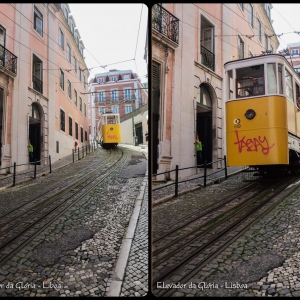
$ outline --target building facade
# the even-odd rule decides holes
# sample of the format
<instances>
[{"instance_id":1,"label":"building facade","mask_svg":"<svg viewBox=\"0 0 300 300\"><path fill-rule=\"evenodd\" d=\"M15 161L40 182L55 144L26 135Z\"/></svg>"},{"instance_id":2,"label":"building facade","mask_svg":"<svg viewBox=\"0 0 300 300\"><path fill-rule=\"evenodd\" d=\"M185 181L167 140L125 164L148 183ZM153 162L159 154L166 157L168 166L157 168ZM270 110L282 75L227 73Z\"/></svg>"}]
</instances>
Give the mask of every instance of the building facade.
<instances>
[{"instance_id":1,"label":"building facade","mask_svg":"<svg viewBox=\"0 0 300 300\"><path fill-rule=\"evenodd\" d=\"M0 20L0 30L2 34L2 45L4 40L4 48L11 52L16 58L12 60L15 67L15 73L6 75L11 68L8 64L4 65L3 78L2 90L1 135L1 168L11 166L15 161L17 165L24 164L23 169L29 160L27 147L29 139L34 148L34 160L43 165L49 163L49 155L53 162L66 155L70 155L77 139L80 145L88 144L87 96L81 94L87 89L87 79L89 75L83 56L84 45L81 40L74 20L70 15L70 10L68 4L40 3L14 4L0 4L1 13ZM77 93L77 99L73 95Z\"/></svg>"},{"instance_id":2,"label":"building facade","mask_svg":"<svg viewBox=\"0 0 300 300\"><path fill-rule=\"evenodd\" d=\"M108 112L119 113L121 118L126 114L130 114L135 110L148 103L148 94L147 90L141 82L138 76L130 70L119 70L113 69L106 72L96 74L94 78L90 79L89 84L90 106L90 110L91 114L89 122L91 129L91 140L96 140L97 132L97 128L100 114ZM139 135L139 128L137 133L135 127L131 128L132 137L137 135Z\"/></svg>"},{"instance_id":3,"label":"building facade","mask_svg":"<svg viewBox=\"0 0 300 300\"><path fill-rule=\"evenodd\" d=\"M225 138L225 122L223 77L224 71L223 65L228 61L243 58L253 55L264 55L277 49L279 44L273 29L271 19L271 4L252 4L236 3L232 4L222 3L209 4L201 3L188 4L182 3L163 3L152 6L152 56L151 60L152 88L152 146L153 156L152 175L174 169L177 164L180 168L193 166L197 165L195 141L197 134L203 145L203 157L208 163L217 161L223 158L226 153ZM196 168L180 171L179 177L184 177L195 174ZM221 163L211 164L212 169L221 167ZM160 175L155 179L161 179L166 175ZM175 174L171 171L170 175L174 178Z\"/></svg>"}]
</instances>

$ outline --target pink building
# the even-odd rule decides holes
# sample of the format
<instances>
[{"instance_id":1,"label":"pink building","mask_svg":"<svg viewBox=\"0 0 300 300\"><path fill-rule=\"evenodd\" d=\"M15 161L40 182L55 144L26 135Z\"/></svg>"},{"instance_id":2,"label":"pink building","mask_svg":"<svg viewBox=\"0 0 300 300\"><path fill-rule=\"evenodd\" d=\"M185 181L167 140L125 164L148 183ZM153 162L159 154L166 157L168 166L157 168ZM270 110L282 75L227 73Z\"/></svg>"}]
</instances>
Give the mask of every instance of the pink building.
<instances>
[{"instance_id":1,"label":"pink building","mask_svg":"<svg viewBox=\"0 0 300 300\"><path fill-rule=\"evenodd\" d=\"M119 113L121 117L131 112L148 103L148 95L146 89L142 84L137 74L132 72L132 70L119 70L113 69L106 72L96 74L94 78L90 79L89 83L90 103L91 112L90 117L91 135L94 141L97 135L96 130L100 114L110 111L115 113Z\"/></svg>"},{"instance_id":2,"label":"pink building","mask_svg":"<svg viewBox=\"0 0 300 300\"><path fill-rule=\"evenodd\" d=\"M151 60L152 70L152 146L153 158L152 175L174 169L177 164L181 168L197 165L195 141L197 133L203 145L203 161L212 162L220 161L226 153L225 142L225 132L224 89L223 84L224 65L227 61L244 58L255 55L264 55L277 50L279 43L272 27L271 16L271 4L245 3L163 3L152 6L152 56ZM196 168L180 171L179 177L185 177L197 173ZM175 172L155 176L160 180L169 175L174 178ZM209 165L213 168L221 168L221 162Z\"/></svg>"},{"instance_id":3,"label":"pink building","mask_svg":"<svg viewBox=\"0 0 300 300\"><path fill-rule=\"evenodd\" d=\"M0 7L1 11L0 20L1 48L4 52L4 63L0 70L0 89L2 94L0 114L0 122L1 151L0 155L1 169L10 166L15 162L19 164L25 164L29 161L27 145L29 139L34 146L34 157L41 165L48 164L49 155L53 162L66 155L71 155L76 138L80 146L88 143L87 97L84 93L87 89L87 80L89 73L83 58L83 51L84 47L73 19L70 15L70 10L68 4L42 3L15 3L9 4L1 3Z\"/></svg>"}]
</instances>

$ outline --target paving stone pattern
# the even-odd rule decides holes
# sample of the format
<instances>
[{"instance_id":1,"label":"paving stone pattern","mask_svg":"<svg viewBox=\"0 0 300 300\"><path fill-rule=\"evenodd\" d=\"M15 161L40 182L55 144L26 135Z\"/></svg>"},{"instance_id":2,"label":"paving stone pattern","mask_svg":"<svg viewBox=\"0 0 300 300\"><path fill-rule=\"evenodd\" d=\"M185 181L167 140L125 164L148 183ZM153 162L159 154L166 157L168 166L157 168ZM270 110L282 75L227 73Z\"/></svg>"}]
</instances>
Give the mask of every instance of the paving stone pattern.
<instances>
[{"instance_id":1,"label":"paving stone pattern","mask_svg":"<svg viewBox=\"0 0 300 300\"><path fill-rule=\"evenodd\" d=\"M300 242L300 186L298 181L299 188L277 207L260 221L241 236L230 246L213 260L196 275L190 281L194 286L174 290L173 297L188 296L195 297L249 297L253 296L264 297L300 296L300 254L299 250ZM218 200L218 198L232 192L244 184L242 175L236 175L218 184L211 185L182 195L175 199L169 200L153 207L153 233L164 225L177 223L182 216Z\"/></svg>"},{"instance_id":2,"label":"paving stone pattern","mask_svg":"<svg viewBox=\"0 0 300 300\"><path fill-rule=\"evenodd\" d=\"M139 191L144 179L143 177L139 177L124 179L115 174L85 196L83 200L58 219L13 258L0 268L0 296L106 296L111 280L119 253ZM103 149L98 149L81 160L64 166L64 161L59 162L61 168L56 170L53 166L53 172L12 188L1 190L0 194L1 204L8 209L18 205L27 193L39 192L42 187L51 186L54 182L67 180L84 174L86 164L94 162L105 156ZM140 252L139 256L132 255L128 271L126 270L126 284L122 288L122 293L132 296L143 295L148 284L148 278L145 270L148 266L148 259L146 259L145 248L148 241L146 228L138 230L132 247ZM148 197L145 195L140 216L140 226L146 222ZM127 160L127 164L130 160L132 155L140 155L140 148L124 147L124 151L130 154ZM142 271L139 273L131 272L131 268ZM133 295L132 283L135 287Z\"/></svg>"}]
</instances>

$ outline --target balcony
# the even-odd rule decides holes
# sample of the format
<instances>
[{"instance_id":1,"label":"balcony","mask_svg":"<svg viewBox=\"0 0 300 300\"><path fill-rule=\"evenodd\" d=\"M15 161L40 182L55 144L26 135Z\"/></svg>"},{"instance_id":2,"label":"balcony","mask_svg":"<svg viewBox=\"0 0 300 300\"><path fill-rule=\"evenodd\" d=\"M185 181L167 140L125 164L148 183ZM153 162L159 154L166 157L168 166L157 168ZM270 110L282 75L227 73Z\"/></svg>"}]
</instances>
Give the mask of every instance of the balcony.
<instances>
[{"instance_id":1,"label":"balcony","mask_svg":"<svg viewBox=\"0 0 300 300\"><path fill-rule=\"evenodd\" d=\"M213 53L207 49L203 46L201 44L201 57L202 55L201 63L208 68L214 71L215 71L214 69L215 61L215 57L214 53Z\"/></svg>"},{"instance_id":2,"label":"balcony","mask_svg":"<svg viewBox=\"0 0 300 300\"><path fill-rule=\"evenodd\" d=\"M0 67L1 71L3 69L9 71L8 73L13 77L15 77L17 74L17 57L4 47L1 44L0 46Z\"/></svg>"},{"instance_id":3,"label":"balcony","mask_svg":"<svg viewBox=\"0 0 300 300\"><path fill-rule=\"evenodd\" d=\"M173 42L178 46L179 42L179 19L177 18L166 10L161 6L157 4L155 4L152 8L152 28L156 30L161 34L169 39Z\"/></svg>"},{"instance_id":4,"label":"balcony","mask_svg":"<svg viewBox=\"0 0 300 300\"><path fill-rule=\"evenodd\" d=\"M40 93L41 94L43 94L43 82L41 80L34 76L32 76L33 85L33 89Z\"/></svg>"}]
</instances>

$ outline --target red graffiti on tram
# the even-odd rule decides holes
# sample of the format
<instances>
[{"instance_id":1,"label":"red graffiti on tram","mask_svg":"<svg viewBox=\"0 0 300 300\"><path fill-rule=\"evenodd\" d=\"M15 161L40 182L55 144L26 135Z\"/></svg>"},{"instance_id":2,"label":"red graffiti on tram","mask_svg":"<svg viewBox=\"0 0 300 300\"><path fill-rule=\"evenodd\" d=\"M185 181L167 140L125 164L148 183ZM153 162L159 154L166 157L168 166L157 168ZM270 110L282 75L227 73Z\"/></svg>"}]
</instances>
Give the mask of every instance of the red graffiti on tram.
<instances>
[{"instance_id":1,"label":"red graffiti on tram","mask_svg":"<svg viewBox=\"0 0 300 300\"><path fill-rule=\"evenodd\" d=\"M238 140L234 144L238 145L238 149L240 154L244 149L249 152L258 152L261 148L261 152L266 155L269 154L270 149L276 144L274 143L270 146L269 147L269 142L265 135L262 137L260 136L252 138L246 138L244 135L240 140L239 136L238 131L235 131L236 139Z\"/></svg>"}]
</instances>

